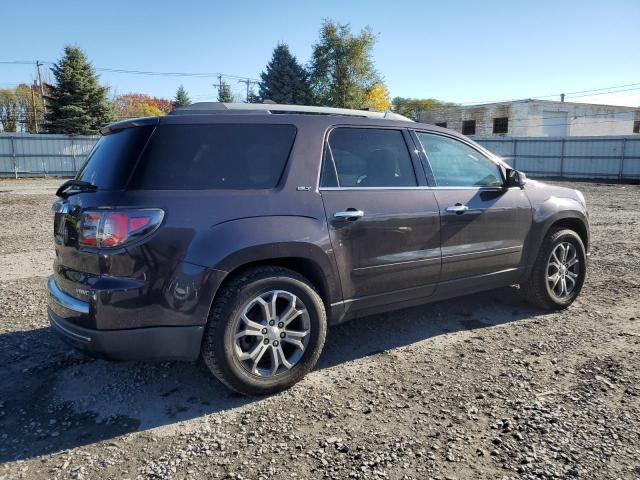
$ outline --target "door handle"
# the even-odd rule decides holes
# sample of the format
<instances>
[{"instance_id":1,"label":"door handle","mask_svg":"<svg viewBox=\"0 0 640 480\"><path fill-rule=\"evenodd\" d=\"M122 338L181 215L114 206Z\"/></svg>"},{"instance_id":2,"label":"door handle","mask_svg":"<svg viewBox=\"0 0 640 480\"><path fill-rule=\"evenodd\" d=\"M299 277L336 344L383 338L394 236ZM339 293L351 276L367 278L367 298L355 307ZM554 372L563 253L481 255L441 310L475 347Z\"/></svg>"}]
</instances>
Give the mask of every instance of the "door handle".
<instances>
[{"instance_id":1,"label":"door handle","mask_svg":"<svg viewBox=\"0 0 640 480\"><path fill-rule=\"evenodd\" d=\"M452 212L458 214L462 214L468 210L469 210L469 207L465 205L457 204L456 205L450 206L446 208L447 213L448 212Z\"/></svg>"},{"instance_id":2,"label":"door handle","mask_svg":"<svg viewBox=\"0 0 640 480\"><path fill-rule=\"evenodd\" d=\"M356 220L364 216L364 211L352 208L348 208L348 209L334 213L334 218L340 218L348 220Z\"/></svg>"}]
</instances>

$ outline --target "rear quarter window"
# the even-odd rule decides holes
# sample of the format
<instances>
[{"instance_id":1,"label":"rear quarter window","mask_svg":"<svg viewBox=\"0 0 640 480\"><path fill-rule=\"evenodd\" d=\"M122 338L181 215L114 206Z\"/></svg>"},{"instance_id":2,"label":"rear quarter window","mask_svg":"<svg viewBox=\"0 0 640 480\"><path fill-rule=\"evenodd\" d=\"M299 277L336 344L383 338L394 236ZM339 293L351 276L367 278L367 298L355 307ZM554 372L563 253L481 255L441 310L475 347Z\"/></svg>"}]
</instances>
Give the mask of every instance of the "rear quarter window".
<instances>
[{"instance_id":1,"label":"rear quarter window","mask_svg":"<svg viewBox=\"0 0 640 480\"><path fill-rule=\"evenodd\" d=\"M102 136L91 151L86 161L75 178L95 184L100 190L118 190L124 187L135 164L153 128L149 126L127 128Z\"/></svg>"},{"instance_id":2,"label":"rear quarter window","mask_svg":"<svg viewBox=\"0 0 640 480\"><path fill-rule=\"evenodd\" d=\"M131 189L177 190L182 189L271 189L277 185L281 177L296 135L296 128L292 125L262 124L198 124L194 125L162 125L157 127L140 161L131 183Z\"/></svg>"}]
</instances>

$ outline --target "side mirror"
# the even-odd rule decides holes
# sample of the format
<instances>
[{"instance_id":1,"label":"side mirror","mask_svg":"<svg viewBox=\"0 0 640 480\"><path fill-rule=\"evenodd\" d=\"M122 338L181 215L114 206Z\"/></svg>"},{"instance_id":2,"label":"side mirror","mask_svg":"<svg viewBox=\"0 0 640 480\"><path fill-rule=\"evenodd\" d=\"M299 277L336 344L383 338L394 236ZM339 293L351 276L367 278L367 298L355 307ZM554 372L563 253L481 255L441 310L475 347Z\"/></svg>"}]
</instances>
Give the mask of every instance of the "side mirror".
<instances>
[{"instance_id":1,"label":"side mirror","mask_svg":"<svg viewBox=\"0 0 640 480\"><path fill-rule=\"evenodd\" d=\"M525 173L521 172L514 169L507 169L506 174L506 188L513 187L523 187L525 184L527 179Z\"/></svg>"}]
</instances>

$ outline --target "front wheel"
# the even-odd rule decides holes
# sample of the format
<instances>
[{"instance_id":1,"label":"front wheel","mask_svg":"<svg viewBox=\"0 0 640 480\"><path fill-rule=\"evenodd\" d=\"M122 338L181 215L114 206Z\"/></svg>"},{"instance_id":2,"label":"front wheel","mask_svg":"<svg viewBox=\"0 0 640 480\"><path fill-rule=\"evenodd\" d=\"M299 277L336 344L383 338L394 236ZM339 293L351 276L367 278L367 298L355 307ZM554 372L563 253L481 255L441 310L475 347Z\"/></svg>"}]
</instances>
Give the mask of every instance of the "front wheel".
<instances>
[{"instance_id":1,"label":"front wheel","mask_svg":"<svg viewBox=\"0 0 640 480\"><path fill-rule=\"evenodd\" d=\"M285 389L296 383L315 366L323 347L326 335L326 314L322 300L309 281L295 272L284 268L267 266L247 271L232 280L220 293L213 307L206 329L202 349L202 356L206 364L215 376L231 389L247 395L256 395L272 393Z\"/></svg>"},{"instance_id":2,"label":"front wheel","mask_svg":"<svg viewBox=\"0 0 640 480\"><path fill-rule=\"evenodd\" d=\"M586 255L584 245L578 234L572 230L559 228L550 231L543 242L530 278L521 288L531 304L542 308L556 310L567 308L576 299L582 288L586 275Z\"/></svg>"}]
</instances>

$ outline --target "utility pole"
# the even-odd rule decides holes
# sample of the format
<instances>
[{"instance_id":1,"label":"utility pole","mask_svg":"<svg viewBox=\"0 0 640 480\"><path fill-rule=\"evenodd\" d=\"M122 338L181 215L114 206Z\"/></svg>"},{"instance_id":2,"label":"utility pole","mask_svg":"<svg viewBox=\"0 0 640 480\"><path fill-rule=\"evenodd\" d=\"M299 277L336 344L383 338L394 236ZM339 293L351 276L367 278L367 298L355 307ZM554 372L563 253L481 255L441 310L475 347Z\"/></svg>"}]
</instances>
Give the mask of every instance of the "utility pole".
<instances>
[{"instance_id":1,"label":"utility pole","mask_svg":"<svg viewBox=\"0 0 640 480\"><path fill-rule=\"evenodd\" d=\"M30 89L31 90L32 104L33 115L35 128L35 133L39 133L38 124L37 110L36 105L34 89L34 88L33 84Z\"/></svg>"},{"instance_id":2,"label":"utility pole","mask_svg":"<svg viewBox=\"0 0 640 480\"><path fill-rule=\"evenodd\" d=\"M213 84L211 85L219 91L217 92L221 92L222 88L222 75L218 75L218 84Z\"/></svg>"},{"instance_id":3,"label":"utility pole","mask_svg":"<svg viewBox=\"0 0 640 480\"><path fill-rule=\"evenodd\" d=\"M246 80L239 80L238 83L242 83L246 84L246 103L249 103L249 100L250 88L252 84L256 84L259 83L247 78Z\"/></svg>"},{"instance_id":4,"label":"utility pole","mask_svg":"<svg viewBox=\"0 0 640 480\"><path fill-rule=\"evenodd\" d=\"M46 105L44 91L43 83L42 81L40 67L42 65L37 59L36 64L38 77L40 88L41 98L42 96L43 108L44 113L46 116Z\"/></svg>"}]
</instances>

